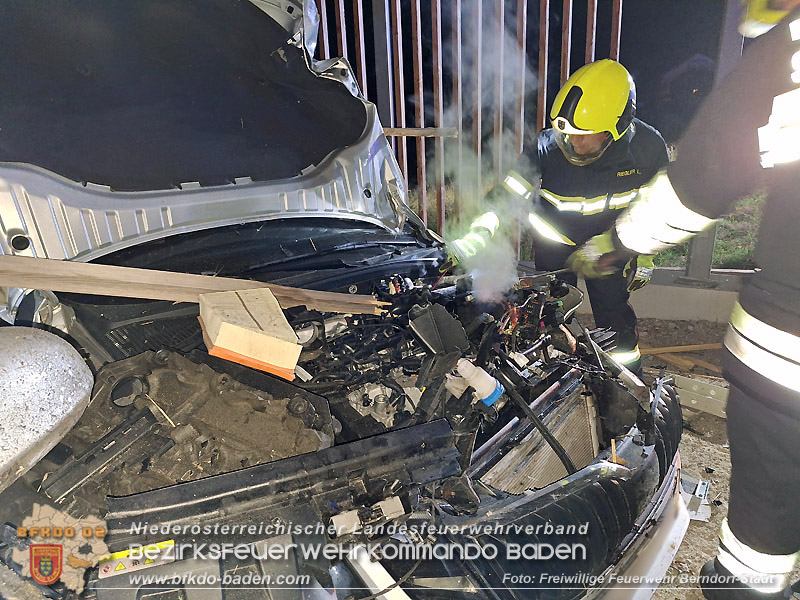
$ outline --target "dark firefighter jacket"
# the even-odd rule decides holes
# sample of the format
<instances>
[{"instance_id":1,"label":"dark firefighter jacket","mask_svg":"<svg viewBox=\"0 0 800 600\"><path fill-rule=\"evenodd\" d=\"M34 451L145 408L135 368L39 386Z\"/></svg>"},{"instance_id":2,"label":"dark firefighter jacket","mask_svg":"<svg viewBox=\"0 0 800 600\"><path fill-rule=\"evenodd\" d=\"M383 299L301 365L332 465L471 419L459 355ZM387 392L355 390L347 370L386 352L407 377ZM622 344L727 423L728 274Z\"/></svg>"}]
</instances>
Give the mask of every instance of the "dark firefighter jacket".
<instances>
[{"instance_id":1,"label":"dark firefighter jacket","mask_svg":"<svg viewBox=\"0 0 800 600\"><path fill-rule=\"evenodd\" d=\"M658 131L635 118L631 126L624 136L612 144L598 160L585 166L574 165L566 160L556 143L552 129L545 129L538 135L537 156L528 156L539 169L541 176L541 187L537 210L548 223L579 246L590 238L611 228L623 208L629 205L639 187L647 182L669 162L665 143Z\"/></svg>"},{"instance_id":2,"label":"dark firefighter jacket","mask_svg":"<svg viewBox=\"0 0 800 600\"><path fill-rule=\"evenodd\" d=\"M714 89L696 115L679 144L677 160L668 169L669 179L682 203L690 209L710 218L717 218L737 199L762 189L767 197L759 233L755 259L761 270L749 280L740 294L740 304L745 311L759 320L796 336L800 336L800 71L800 8L767 33L752 42L739 64L723 83Z\"/></svg>"}]
</instances>

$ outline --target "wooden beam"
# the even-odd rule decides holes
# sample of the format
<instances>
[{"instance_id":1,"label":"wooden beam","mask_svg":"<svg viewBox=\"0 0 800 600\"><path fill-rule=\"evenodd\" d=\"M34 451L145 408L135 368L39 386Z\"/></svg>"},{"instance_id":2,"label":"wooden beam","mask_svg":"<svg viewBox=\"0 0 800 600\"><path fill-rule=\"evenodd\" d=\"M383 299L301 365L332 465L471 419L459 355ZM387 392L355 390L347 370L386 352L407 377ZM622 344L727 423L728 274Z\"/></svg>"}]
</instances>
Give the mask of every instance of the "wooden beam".
<instances>
[{"instance_id":1,"label":"wooden beam","mask_svg":"<svg viewBox=\"0 0 800 600\"><path fill-rule=\"evenodd\" d=\"M679 346L660 347L654 348L640 348L641 355L655 355L667 353L676 353L691 352L709 350L717 350L722 348L722 343L708 343L706 344L685 345Z\"/></svg>"},{"instance_id":2,"label":"wooden beam","mask_svg":"<svg viewBox=\"0 0 800 600\"><path fill-rule=\"evenodd\" d=\"M688 372L698 364L692 359L687 357L677 356L670 354L664 354L659 357L659 359L673 366Z\"/></svg>"},{"instance_id":3,"label":"wooden beam","mask_svg":"<svg viewBox=\"0 0 800 600\"><path fill-rule=\"evenodd\" d=\"M401 127L384 127L384 133L387 137L398 136L434 137L439 137L458 138L458 129L455 127Z\"/></svg>"},{"instance_id":4,"label":"wooden beam","mask_svg":"<svg viewBox=\"0 0 800 600\"><path fill-rule=\"evenodd\" d=\"M375 300L372 296L318 291L283 286L248 280L87 263L5 255L0 255L0 286L123 297L198 303L200 294L213 292L263 288L269 288L284 308L305 305L310 309L331 312L362 314L382 314L385 303Z\"/></svg>"}]
</instances>

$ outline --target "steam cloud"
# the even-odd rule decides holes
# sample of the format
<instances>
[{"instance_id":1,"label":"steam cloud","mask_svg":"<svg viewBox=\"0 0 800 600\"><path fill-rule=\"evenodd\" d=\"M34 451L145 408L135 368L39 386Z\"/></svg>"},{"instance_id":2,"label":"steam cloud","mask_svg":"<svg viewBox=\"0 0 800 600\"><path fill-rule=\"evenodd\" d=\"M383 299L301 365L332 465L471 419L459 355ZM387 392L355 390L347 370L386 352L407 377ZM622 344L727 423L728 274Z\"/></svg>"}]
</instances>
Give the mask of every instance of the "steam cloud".
<instances>
[{"instance_id":1,"label":"steam cloud","mask_svg":"<svg viewBox=\"0 0 800 600\"><path fill-rule=\"evenodd\" d=\"M480 97L475 92L478 85L475 65L478 35L474 0L462 2L462 114L471 122L477 100L481 103L483 139L480 158L473 149L471 131L468 126L461 130L462 136L457 142L445 145L445 177L452 182L461 215L460 223L447 222L444 234L445 240L452 241L466 234L473 220L487 211L494 211L500 221L500 228L486 247L462 263L473 279L476 296L480 301L498 300L517 280L517 257L513 240L518 221L526 228L529 205L519 197L508 193L485 196L510 167L536 185L538 176L524 156L519 156L515 143L516 107L524 79L526 92L535 98L536 78L518 44L516 33L506 26L501 30L493 2L484 2L482 14L482 27ZM523 142L526 148L536 148L536 103L528 101L525 107L525 124ZM498 106L503 112L503 134L497 139L494 130L494 116ZM457 127L457 106L452 104L445 111L445 123ZM503 95L497 97L497 83L502 76Z\"/></svg>"}]
</instances>

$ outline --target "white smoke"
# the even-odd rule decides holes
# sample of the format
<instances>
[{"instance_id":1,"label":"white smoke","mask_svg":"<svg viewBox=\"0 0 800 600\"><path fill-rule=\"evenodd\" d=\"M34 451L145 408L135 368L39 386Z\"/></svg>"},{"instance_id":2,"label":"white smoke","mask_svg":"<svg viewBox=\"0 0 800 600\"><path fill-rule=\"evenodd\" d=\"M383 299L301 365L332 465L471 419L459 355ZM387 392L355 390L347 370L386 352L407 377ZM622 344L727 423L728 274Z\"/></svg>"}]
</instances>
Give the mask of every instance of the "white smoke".
<instances>
[{"instance_id":1,"label":"white smoke","mask_svg":"<svg viewBox=\"0 0 800 600\"><path fill-rule=\"evenodd\" d=\"M461 139L445 145L445 178L452 183L456 196L455 200L461 215L460 222L453 219L447 221L444 234L446 240L452 241L465 235L474 219L488 211L493 211L500 220L500 228L485 248L462 262L473 278L476 295L482 301L498 300L517 280L517 254L513 240L520 222L522 231L527 227L527 214L530 208L523 199L510 193L485 195L511 167L533 184L538 183L538 175L520 153L515 132L517 107L524 80L526 97L523 143L535 152L536 128L536 108L535 103L537 79L517 41L516 20L507 16L501 30L494 2L483 2L480 56L482 66L479 84L475 66L478 39L475 0L465 0L462 4L462 111L464 127ZM482 138L480 159L474 149L470 124L479 104L482 117ZM457 107L452 103L445 111L445 125L457 126ZM495 118L498 106L502 114L502 135L495 136ZM501 76L503 93L498 97L497 88ZM481 91L480 96L474 92L479 86Z\"/></svg>"}]
</instances>

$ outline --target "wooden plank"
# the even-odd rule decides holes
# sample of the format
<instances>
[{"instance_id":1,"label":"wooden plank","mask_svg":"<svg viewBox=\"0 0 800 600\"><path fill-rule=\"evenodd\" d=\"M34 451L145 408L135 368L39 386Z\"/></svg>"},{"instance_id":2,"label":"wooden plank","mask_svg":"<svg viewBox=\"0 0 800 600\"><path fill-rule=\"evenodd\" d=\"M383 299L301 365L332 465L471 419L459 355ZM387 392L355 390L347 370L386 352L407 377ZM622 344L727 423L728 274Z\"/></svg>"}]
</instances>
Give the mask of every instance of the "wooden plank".
<instances>
[{"instance_id":1,"label":"wooden plank","mask_svg":"<svg viewBox=\"0 0 800 600\"><path fill-rule=\"evenodd\" d=\"M372 296L318 291L282 286L255 281L116 266L5 255L0 255L0 286L100 295L197 303L201 293L262 288L269 288L280 302L283 308L304 305L311 309L329 312L364 314L382 314L385 303L375 300Z\"/></svg>"},{"instance_id":2,"label":"wooden plank","mask_svg":"<svg viewBox=\"0 0 800 600\"><path fill-rule=\"evenodd\" d=\"M675 356L671 354L664 354L659 356L659 360L662 360L667 363L686 371L690 371L696 365L695 361L690 359L679 356Z\"/></svg>"},{"instance_id":3,"label":"wooden plank","mask_svg":"<svg viewBox=\"0 0 800 600\"><path fill-rule=\"evenodd\" d=\"M691 378L677 375L673 376L675 388L678 392L681 405L686 407L705 412L724 418L726 417L726 407L729 390L723 387Z\"/></svg>"},{"instance_id":4,"label":"wooden plank","mask_svg":"<svg viewBox=\"0 0 800 600\"><path fill-rule=\"evenodd\" d=\"M455 127L405 127L384 127L384 134L388 137L394 136L439 137L458 138L458 129Z\"/></svg>"},{"instance_id":5,"label":"wooden plank","mask_svg":"<svg viewBox=\"0 0 800 600\"><path fill-rule=\"evenodd\" d=\"M699 344L650 348L640 348L641 355L655 355L667 353L678 353L711 350L717 350L722 348L722 343L709 343L705 344Z\"/></svg>"}]
</instances>

